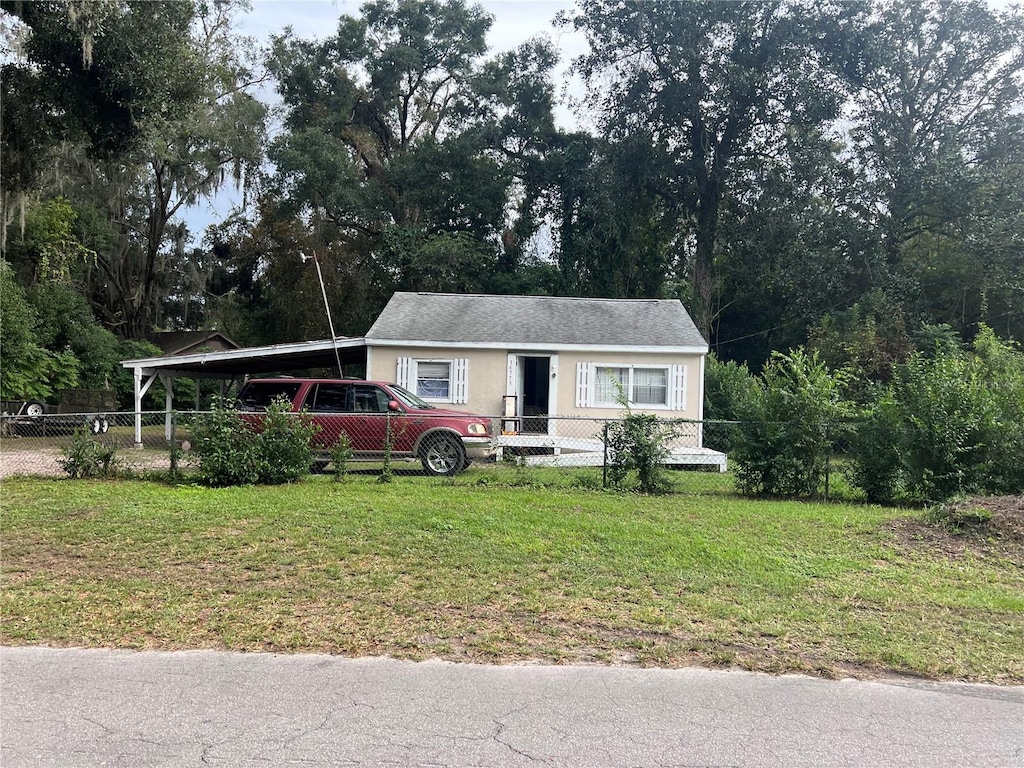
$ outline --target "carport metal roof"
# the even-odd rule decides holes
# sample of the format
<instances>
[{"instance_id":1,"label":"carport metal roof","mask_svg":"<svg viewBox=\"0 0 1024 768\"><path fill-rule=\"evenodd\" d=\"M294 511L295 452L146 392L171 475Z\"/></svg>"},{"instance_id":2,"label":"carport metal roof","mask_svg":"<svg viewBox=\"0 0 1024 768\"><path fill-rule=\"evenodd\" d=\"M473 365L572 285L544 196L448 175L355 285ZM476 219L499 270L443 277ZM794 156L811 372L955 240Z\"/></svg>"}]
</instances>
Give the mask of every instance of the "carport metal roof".
<instances>
[{"instance_id":1,"label":"carport metal roof","mask_svg":"<svg viewBox=\"0 0 1024 768\"><path fill-rule=\"evenodd\" d=\"M335 347L343 364L365 363L366 344L364 337L317 340L238 349L156 357L122 361L123 367L140 371L145 375L157 373L173 376L229 378L243 375L336 366Z\"/></svg>"},{"instance_id":2,"label":"carport metal roof","mask_svg":"<svg viewBox=\"0 0 1024 768\"><path fill-rule=\"evenodd\" d=\"M366 364L366 342L364 337L330 339L226 350L138 359L121 361L122 366L134 371L135 444L141 446L142 398L157 378L163 380L166 391L165 414L165 432L167 439L171 440L171 419L174 378L180 376L192 378L234 378L245 375L292 371L314 368L335 368L338 358L343 365Z\"/></svg>"}]
</instances>

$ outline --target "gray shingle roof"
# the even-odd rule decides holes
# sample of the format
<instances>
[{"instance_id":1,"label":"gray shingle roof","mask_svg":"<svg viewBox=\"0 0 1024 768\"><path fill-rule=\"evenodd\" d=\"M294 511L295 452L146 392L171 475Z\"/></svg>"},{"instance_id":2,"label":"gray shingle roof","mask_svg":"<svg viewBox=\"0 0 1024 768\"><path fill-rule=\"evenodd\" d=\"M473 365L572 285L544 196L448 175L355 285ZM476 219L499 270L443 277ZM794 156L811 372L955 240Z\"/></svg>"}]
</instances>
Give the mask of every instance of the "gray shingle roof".
<instances>
[{"instance_id":1,"label":"gray shingle roof","mask_svg":"<svg viewBox=\"0 0 1024 768\"><path fill-rule=\"evenodd\" d=\"M615 299L495 295L415 293L397 292L365 336L369 340L493 343L497 346L544 344L600 346L707 347L705 342L679 300Z\"/></svg>"}]
</instances>

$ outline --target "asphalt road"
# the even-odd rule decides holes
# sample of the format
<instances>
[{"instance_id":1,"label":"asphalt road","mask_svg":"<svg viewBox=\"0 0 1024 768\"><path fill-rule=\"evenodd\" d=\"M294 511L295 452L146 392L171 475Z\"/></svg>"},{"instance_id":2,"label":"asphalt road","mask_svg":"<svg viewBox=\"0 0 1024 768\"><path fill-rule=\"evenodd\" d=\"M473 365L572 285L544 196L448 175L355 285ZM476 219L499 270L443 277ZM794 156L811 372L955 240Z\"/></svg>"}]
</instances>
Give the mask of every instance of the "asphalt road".
<instances>
[{"instance_id":1,"label":"asphalt road","mask_svg":"<svg viewBox=\"0 0 1024 768\"><path fill-rule=\"evenodd\" d=\"M4 768L23 766L596 766L619 767L833 766L1024 767L1024 689L897 680L839 681L699 669L664 670L578 666L485 666L305 655L290 656L209 652L174 653L3 647L0 652L0 760Z\"/></svg>"}]
</instances>

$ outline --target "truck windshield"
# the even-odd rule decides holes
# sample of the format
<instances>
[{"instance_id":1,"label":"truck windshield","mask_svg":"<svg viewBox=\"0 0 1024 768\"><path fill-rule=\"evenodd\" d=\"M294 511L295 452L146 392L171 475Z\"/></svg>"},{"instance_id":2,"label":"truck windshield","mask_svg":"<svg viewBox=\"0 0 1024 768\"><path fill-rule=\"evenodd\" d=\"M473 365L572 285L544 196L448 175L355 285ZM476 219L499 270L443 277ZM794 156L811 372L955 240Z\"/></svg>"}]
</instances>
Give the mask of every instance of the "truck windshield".
<instances>
[{"instance_id":1,"label":"truck windshield","mask_svg":"<svg viewBox=\"0 0 1024 768\"><path fill-rule=\"evenodd\" d=\"M417 409L433 409L436 407L423 400L418 396L399 386L394 384L389 384L388 387L398 398L406 406Z\"/></svg>"}]
</instances>

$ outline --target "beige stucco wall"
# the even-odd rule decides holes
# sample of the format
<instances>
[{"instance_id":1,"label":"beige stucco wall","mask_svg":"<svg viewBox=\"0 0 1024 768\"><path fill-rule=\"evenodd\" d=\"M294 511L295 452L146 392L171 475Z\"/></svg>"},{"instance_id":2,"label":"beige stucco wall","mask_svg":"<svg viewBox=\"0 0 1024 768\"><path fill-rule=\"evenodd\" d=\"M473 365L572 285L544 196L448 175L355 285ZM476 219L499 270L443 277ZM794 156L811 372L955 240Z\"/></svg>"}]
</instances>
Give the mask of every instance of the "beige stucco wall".
<instances>
[{"instance_id":1,"label":"beige stucco wall","mask_svg":"<svg viewBox=\"0 0 1024 768\"><path fill-rule=\"evenodd\" d=\"M435 359L440 360L464 359L468 360L468 372L467 403L447 406L457 410L465 410L484 415L497 416L501 414L506 379L507 357L505 350L489 350L449 348L401 347L373 347L370 353L367 378L371 380L395 382L397 373L397 362L399 357L411 357L421 360Z\"/></svg>"},{"instance_id":2,"label":"beige stucco wall","mask_svg":"<svg viewBox=\"0 0 1024 768\"><path fill-rule=\"evenodd\" d=\"M395 381L398 357L446 360L461 358L468 360L467 403L450 407L491 416L500 416L506 387L508 351L458 348L400 347L371 347L367 378L372 380ZM558 367L553 384L556 388L555 415L576 416L614 417L620 412L619 408L576 408L576 377L577 363L652 365L683 365L686 369L686 410L651 409L651 413L674 418L700 419L701 413L701 354L666 355L646 353L563 351L558 353ZM553 353L522 349L514 352L526 356L551 357Z\"/></svg>"},{"instance_id":3,"label":"beige stucco wall","mask_svg":"<svg viewBox=\"0 0 1024 768\"><path fill-rule=\"evenodd\" d=\"M576 416L615 417L622 408L576 408L576 371L578 363L650 365L654 366L683 365L686 370L686 405L684 410L651 409L647 412L673 418L698 419L700 415L701 383L701 355L672 355L636 353L578 352L574 351L559 353L558 391L557 402L559 415ZM636 408L639 413L645 409Z\"/></svg>"}]
</instances>

